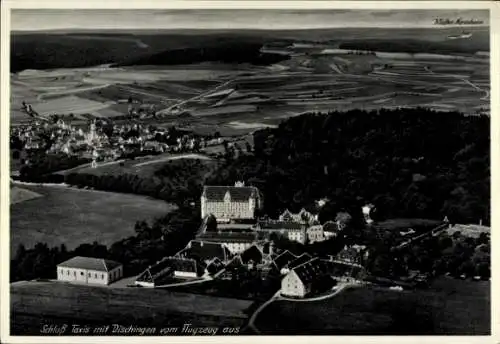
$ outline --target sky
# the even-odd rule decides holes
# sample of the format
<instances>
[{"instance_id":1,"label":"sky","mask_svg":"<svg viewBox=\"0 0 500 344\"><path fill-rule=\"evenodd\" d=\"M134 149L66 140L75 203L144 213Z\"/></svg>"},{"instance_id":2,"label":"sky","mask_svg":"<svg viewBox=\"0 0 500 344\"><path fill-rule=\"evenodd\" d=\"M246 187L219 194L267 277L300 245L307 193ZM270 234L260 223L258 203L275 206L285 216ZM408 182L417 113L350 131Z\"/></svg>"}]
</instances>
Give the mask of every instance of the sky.
<instances>
[{"instance_id":1,"label":"sky","mask_svg":"<svg viewBox=\"0 0 500 344\"><path fill-rule=\"evenodd\" d=\"M453 20L460 18L467 20L473 19L484 21L485 25L489 25L489 12L485 10L469 10L465 11L453 10L348 10L341 9L333 10L245 10L241 9L235 10L198 9L194 10L128 10L36 9L13 9L11 15L11 30L41 31L59 29L277 29L302 29L348 27L381 27L385 28L396 27L434 27L433 22L436 17L449 18Z\"/></svg>"}]
</instances>

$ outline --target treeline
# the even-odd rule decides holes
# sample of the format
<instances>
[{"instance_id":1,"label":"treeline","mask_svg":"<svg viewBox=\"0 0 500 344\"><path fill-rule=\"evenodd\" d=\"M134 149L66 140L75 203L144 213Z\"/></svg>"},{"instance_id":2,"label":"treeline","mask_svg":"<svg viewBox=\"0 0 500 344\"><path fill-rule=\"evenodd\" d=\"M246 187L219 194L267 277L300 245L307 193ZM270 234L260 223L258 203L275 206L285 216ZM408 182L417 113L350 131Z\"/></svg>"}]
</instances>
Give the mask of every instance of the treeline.
<instances>
[{"instance_id":1,"label":"treeline","mask_svg":"<svg viewBox=\"0 0 500 344\"><path fill-rule=\"evenodd\" d=\"M487 279L491 277L490 260L491 245L489 237L485 234L482 234L477 238L466 237L457 232L452 235L444 234L435 237L431 236L427 239L415 244L410 245L403 250L398 252L387 252L379 251L368 260L367 267L372 274L376 276L380 276L389 277L397 279L408 275L410 271L417 271L434 276L449 274L455 277L459 277L463 275L467 277L479 276L483 279Z\"/></svg>"},{"instance_id":2,"label":"treeline","mask_svg":"<svg viewBox=\"0 0 500 344\"><path fill-rule=\"evenodd\" d=\"M268 65L282 61L290 57L281 54L265 53L261 53L262 44L258 43L232 42L230 43L220 43L217 45L211 46L170 50L150 55L128 60L115 64L116 67L138 65L167 65L190 64L205 62L240 63L247 63L257 65Z\"/></svg>"},{"instance_id":3,"label":"treeline","mask_svg":"<svg viewBox=\"0 0 500 344\"><path fill-rule=\"evenodd\" d=\"M56 265L75 256L80 256L100 258L115 260L124 264L124 276L133 276L139 273L165 256L172 255L184 248L194 236L200 225L199 207L194 206L180 208L171 212L165 216L150 223L139 221L135 225L136 235L121 240L113 244L108 248L95 242L93 244L85 243L72 250L67 250L65 245L50 248L44 243L38 243L30 250L21 245L11 260L10 277L11 283L19 280L44 279L57 279Z\"/></svg>"},{"instance_id":4,"label":"treeline","mask_svg":"<svg viewBox=\"0 0 500 344\"><path fill-rule=\"evenodd\" d=\"M138 194L144 195L170 202L182 206L198 201L201 194L201 190L204 182L205 175L215 168L214 164L207 163L197 159L181 159L169 161L151 175L142 176L137 174L130 173L102 174L84 173L80 172L70 173L63 178L65 183L79 187L89 187L97 190Z\"/></svg>"},{"instance_id":5,"label":"treeline","mask_svg":"<svg viewBox=\"0 0 500 344\"><path fill-rule=\"evenodd\" d=\"M367 203L373 203L377 209L372 215L378 219L397 217L427 218L441 220L447 215L451 222L478 222L481 218L486 225L490 220L490 117L475 117L453 112L439 112L422 108L372 111L357 110L324 114L314 113L288 119L277 128L258 131L254 135L254 154L227 161L207 182L211 184L221 184L234 180L244 180L249 184L256 186L265 194L264 212L272 217L278 216L286 208L297 211L304 207L314 207L316 200L326 198L330 200L323 211L323 221L331 219L343 208L355 209Z\"/></svg>"},{"instance_id":6,"label":"treeline","mask_svg":"<svg viewBox=\"0 0 500 344\"><path fill-rule=\"evenodd\" d=\"M73 168L90 162L90 159L77 156L69 156L63 153L51 154L45 154L45 152L41 152L36 154L31 154L29 157L29 165L23 165L20 170L20 178L22 181L33 182L60 182L62 178L55 176L51 176L49 175L55 172Z\"/></svg>"}]
</instances>

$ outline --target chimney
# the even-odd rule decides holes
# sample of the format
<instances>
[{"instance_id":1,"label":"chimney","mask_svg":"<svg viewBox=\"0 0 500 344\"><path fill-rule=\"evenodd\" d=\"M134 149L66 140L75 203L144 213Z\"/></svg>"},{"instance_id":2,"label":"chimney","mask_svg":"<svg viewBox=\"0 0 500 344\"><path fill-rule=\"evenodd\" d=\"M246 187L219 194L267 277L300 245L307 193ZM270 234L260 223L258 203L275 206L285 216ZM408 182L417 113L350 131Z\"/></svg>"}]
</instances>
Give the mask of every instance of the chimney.
<instances>
[{"instance_id":1,"label":"chimney","mask_svg":"<svg viewBox=\"0 0 500 344\"><path fill-rule=\"evenodd\" d=\"M479 226L482 226L482 219L480 219L479 222Z\"/></svg>"}]
</instances>

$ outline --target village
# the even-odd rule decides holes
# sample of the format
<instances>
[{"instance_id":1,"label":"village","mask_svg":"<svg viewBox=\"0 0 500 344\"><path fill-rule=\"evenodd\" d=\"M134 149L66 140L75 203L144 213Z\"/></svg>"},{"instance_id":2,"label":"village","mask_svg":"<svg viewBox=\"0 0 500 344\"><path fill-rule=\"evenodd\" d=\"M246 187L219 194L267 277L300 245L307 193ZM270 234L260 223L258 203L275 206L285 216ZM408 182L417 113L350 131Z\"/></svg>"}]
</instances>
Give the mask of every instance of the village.
<instances>
[{"instance_id":1,"label":"village","mask_svg":"<svg viewBox=\"0 0 500 344\"><path fill-rule=\"evenodd\" d=\"M110 120L91 120L86 125L80 126L72 125L60 118L55 117L50 121L43 121L36 119L27 125L10 127L10 141L14 161L19 160L21 166L30 164L30 157L38 152L50 155L62 154L70 158L78 158L88 160L93 167L97 167L100 163L111 162L127 158L166 153L173 154L177 153L200 152L208 147L219 146L225 144L232 148L233 143L223 139L218 135L210 135L202 136L194 134L189 130L172 127L164 128L141 124L115 124Z\"/></svg>"}]
</instances>

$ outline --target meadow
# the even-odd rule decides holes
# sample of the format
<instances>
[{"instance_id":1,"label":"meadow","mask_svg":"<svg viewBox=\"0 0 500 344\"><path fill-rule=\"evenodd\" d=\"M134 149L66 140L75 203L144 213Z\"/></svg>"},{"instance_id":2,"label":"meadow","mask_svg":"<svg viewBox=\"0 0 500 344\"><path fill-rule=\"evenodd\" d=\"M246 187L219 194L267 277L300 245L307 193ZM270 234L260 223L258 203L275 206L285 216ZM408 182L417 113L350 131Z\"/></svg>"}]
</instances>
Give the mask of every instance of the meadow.
<instances>
[{"instance_id":1,"label":"meadow","mask_svg":"<svg viewBox=\"0 0 500 344\"><path fill-rule=\"evenodd\" d=\"M90 190L84 190L62 186L45 186L23 185L19 187L42 196L11 205L10 221L11 253L15 254L18 245L22 244L27 248L32 248L37 242L47 243L49 247L65 244L68 249L73 249L82 244L96 241L101 244L109 245L121 239L135 234L134 227L136 221L141 220L152 219L163 216L175 208L164 201L155 200L142 196Z\"/></svg>"},{"instance_id":2,"label":"meadow","mask_svg":"<svg viewBox=\"0 0 500 344\"><path fill-rule=\"evenodd\" d=\"M225 298L140 288L124 288L80 286L56 282L22 282L11 285L11 328L12 334L21 335L39 335L42 325L48 323L60 324L64 323L81 325L85 324L97 326L115 324L151 327L182 326L186 323L191 323L193 327L213 326L222 328L225 326L240 327L247 317L245 310L249 308L252 302L243 300Z\"/></svg>"},{"instance_id":3,"label":"meadow","mask_svg":"<svg viewBox=\"0 0 500 344\"><path fill-rule=\"evenodd\" d=\"M490 283L486 281L475 282L450 279L444 277L434 282L429 290L396 291L378 287L365 287L348 289L329 299L311 302L295 302L280 300L272 303L257 317L256 326L263 334L332 335L482 335L490 335Z\"/></svg>"}]
</instances>

